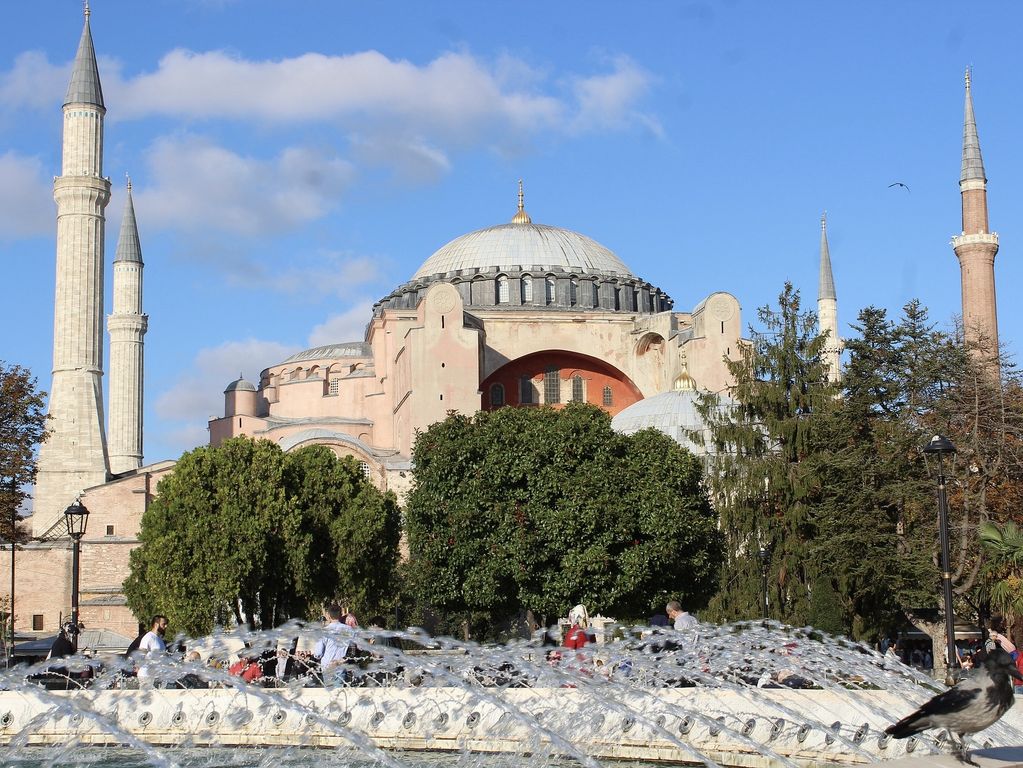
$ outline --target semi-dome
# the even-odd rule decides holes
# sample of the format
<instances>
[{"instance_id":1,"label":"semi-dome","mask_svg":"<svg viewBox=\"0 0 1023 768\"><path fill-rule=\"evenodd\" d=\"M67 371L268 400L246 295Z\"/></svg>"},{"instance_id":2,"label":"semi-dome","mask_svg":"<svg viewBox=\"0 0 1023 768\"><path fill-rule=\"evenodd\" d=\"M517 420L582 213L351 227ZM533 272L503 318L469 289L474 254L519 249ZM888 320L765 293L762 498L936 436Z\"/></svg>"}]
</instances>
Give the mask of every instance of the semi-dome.
<instances>
[{"instance_id":1,"label":"semi-dome","mask_svg":"<svg viewBox=\"0 0 1023 768\"><path fill-rule=\"evenodd\" d=\"M413 279L465 270L483 272L511 270L531 270L535 268L559 268L565 272L596 273L612 273L624 276L632 276L631 272L615 253L588 237L570 230L534 223L524 209L522 184L520 180L518 209L511 222L474 231L450 241L426 260L415 274Z\"/></svg>"}]
</instances>

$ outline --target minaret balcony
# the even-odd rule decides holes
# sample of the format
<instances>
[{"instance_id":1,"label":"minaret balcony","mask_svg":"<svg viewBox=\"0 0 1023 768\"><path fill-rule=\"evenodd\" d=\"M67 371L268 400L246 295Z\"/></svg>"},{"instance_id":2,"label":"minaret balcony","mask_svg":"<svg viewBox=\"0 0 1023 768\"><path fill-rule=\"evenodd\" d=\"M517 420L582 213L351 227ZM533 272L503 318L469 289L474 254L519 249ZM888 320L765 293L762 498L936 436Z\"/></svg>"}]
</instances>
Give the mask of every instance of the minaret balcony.
<instances>
[{"instance_id":1,"label":"minaret balcony","mask_svg":"<svg viewBox=\"0 0 1023 768\"><path fill-rule=\"evenodd\" d=\"M954 249L958 249L960 246L977 245L981 244L992 245L997 249L999 243L999 239L997 233L979 233L975 234L964 234L952 237L951 242Z\"/></svg>"}]
</instances>

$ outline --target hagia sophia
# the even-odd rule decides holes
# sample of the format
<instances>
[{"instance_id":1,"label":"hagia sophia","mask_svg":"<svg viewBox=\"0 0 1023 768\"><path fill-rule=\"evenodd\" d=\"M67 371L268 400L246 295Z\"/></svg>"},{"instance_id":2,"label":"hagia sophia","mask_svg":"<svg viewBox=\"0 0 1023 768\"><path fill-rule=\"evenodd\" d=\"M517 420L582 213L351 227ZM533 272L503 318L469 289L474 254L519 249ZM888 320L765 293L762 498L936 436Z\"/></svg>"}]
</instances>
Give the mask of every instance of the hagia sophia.
<instances>
[{"instance_id":1,"label":"hagia sophia","mask_svg":"<svg viewBox=\"0 0 1023 768\"><path fill-rule=\"evenodd\" d=\"M691 309L677 309L668 292L634 273L623 258L583 234L532 221L520 181L517 209L494 214L506 221L456 237L424 260L413 276L375 303L363 337L306 350L281 361L253 361L253 367L265 366L257 382L239 378L226 386L223 415L208 422L211 445L240 434L273 441L286 450L317 443L357 459L374 485L402 496L411 485L411 454L416 433L449 413L586 401L610 412L615 428L628 433L653 425L693 449L686 431L701 428L694 404L700 390L727 394L730 381L725 360L738 357L743 331L741 303L722 286L708 287L706 297ZM105 320L109 337L109 414L103 408L104 229L111 184L102 171L105 106L87 12L63 111L62 173L53 181L57 214L54 355L49 407L51 436L41 448L29 543L17 552L19 576L15 593L16 631L22 636L53 634L71 611L71 552L63 511L78 498L89 509L89 526L81 548L80 616L91 634L85 638L96 650L126 644L139 626L120 591L142 516L162 476L174 469L174 461L143 463L144 339L149 320L143 308L143 259L130 186L112 268L113 305ZM962 231L953 244L962 267L964 321L990 339L997 339L993 265L999 239L988 230L985 176L967 79L961 191L963 204ZM839 378L841 344L826 225L821 218L818 308L820 327L831 335L826 354L831 377ZM0 554L0 568L10 568L10 551Z\"/></svg>"}]
</instances>

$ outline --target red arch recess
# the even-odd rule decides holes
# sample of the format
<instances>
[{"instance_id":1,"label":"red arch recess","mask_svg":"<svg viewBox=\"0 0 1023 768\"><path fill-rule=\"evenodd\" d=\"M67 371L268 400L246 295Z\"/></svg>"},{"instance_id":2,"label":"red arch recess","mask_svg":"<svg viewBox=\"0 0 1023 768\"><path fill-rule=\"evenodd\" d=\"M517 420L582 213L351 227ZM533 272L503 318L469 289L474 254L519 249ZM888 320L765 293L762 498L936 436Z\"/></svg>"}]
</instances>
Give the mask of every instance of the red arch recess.
<instances>
[{"instance_id":1,"label":"red arch recess","mask_svg":"<svg viewBox=\"0 0 1023 768\"><path fill-rule=\"evenodd\" d=\"M542 393L544 374L549 367L558 368L560 379L567 380L576 375L581 375L586 382L585 395L586 402L599 406L613 415L643 398L641 392L625 374L605 362L589 356L562 350L549 350L528 355L509 362L487 377L481 385L482 397L482 410L493 410L490 400L490 386L498 382L504 386L506 405L520 406L520 379L527 376L532 378ZM605 386L611 386L613 405L603 406L603 391ZM567 394L563 397L561 405L568 401ZM563 393L568 391L563 387Z\"/></svg>"}]
</instances>

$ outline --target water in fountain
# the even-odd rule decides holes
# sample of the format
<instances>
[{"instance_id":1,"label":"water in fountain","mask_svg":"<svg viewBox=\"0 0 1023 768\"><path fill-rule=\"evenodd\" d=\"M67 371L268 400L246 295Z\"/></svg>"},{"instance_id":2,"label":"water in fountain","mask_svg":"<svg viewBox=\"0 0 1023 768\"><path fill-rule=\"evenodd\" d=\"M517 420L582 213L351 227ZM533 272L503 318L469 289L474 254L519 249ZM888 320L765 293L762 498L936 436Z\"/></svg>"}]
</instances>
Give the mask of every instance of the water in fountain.
<instances>
[{"instance_id":1,"label":"water in fountain","mask_svg":"<svg viewBox=\"0 0 1023 768\"><path fill-rule=\"evenodd\" d=\"M147 661L142 687L121 659L95 669L92 679L70 681L71 690L50 690L65 679L47 673L53 662L13 669L0 677L0 766L260 766L379 765L424 768L578 765L595 768L610 759L686 762L705 765L788 766L861 763L948 750L937 732L898 743L883 736L883 729L942 688L926 675L849 641L768 623L702 626L697 633L652 632L638 628L619 632L619 639L575 651L545 647L537 640L484 646L410 633L356 631L356 644L369 652L361 664L345 665L343 679L322 685L311 673L251 684L208 661L226 660L246 642L253 653L291 646L300 636L300 647L310 647L319 631L293 625L272 632L223 634L185 644L202 652L202 663L188 663L173 655ZM1022 745L1023 735L1008 718L974 738L974 747Z\"/></svg>"}]
</instances>

